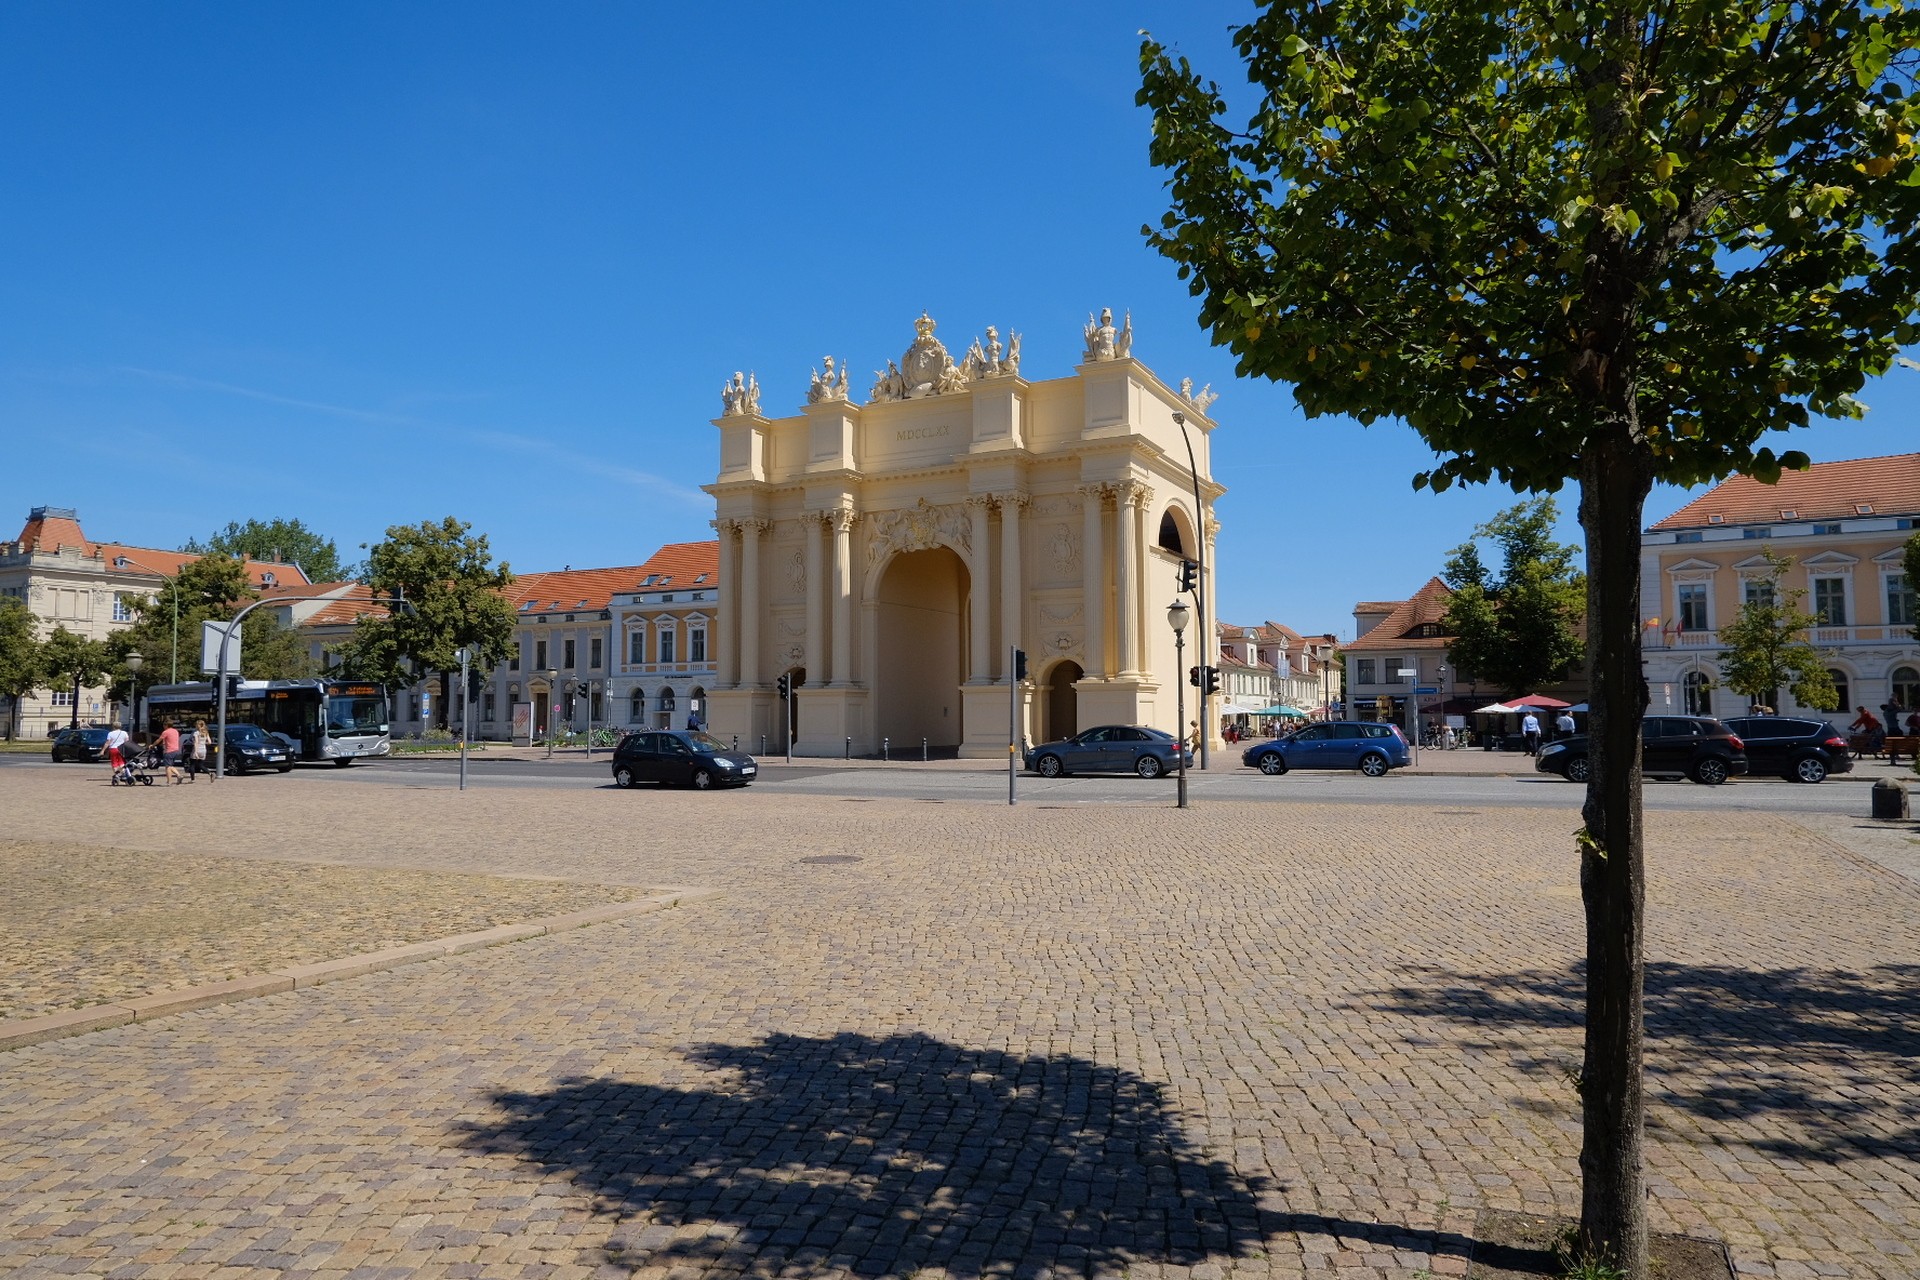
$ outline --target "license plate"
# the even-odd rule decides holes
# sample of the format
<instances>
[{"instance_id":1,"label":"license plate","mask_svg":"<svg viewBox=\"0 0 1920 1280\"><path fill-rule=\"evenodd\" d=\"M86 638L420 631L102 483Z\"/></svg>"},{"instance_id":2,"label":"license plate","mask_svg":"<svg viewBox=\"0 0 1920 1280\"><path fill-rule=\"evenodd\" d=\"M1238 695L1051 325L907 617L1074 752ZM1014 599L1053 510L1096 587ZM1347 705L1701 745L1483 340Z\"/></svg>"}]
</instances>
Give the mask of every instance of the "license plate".
<instances>
[{"instance_id":1,"label":"license plate","mask_svg":"<svg viewBox=\"0 0 1920 1280\"><path fill-rule=\"evenodd\" d=\"M757 767L746 767L741 770L743 776L755 776L757 772Z\"/></svg>"}]
</instances>

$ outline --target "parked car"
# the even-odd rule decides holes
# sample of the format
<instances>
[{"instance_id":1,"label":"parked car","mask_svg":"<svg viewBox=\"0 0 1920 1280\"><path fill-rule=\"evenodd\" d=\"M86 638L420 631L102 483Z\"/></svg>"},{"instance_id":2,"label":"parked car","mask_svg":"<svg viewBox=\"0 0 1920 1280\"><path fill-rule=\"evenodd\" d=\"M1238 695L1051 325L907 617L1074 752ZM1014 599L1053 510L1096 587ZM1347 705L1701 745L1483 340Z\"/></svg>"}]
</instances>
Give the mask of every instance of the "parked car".
<instances>
[{"instance_id":1,"label":"parked car","mask_svg":"<svg viewBox=\"0 0 1920 1280\"><path fill-rule=\"evenodd\" d=\"M231 774L242 774L271 767L282 774L292 770L294 757L279 739L257 725L246 723L229 723L226 729L226 762L224 772ZM192 734L182 737L183 756L191 752Z\"/></svg>"},{"instance_id":2,"label":"parked car","mask_svg":"<svg viewBox=\"0 0 1920 1280\"><path fill-rule=\"evenodd\" d=\"M1804 783L1820 783L1828 774L1849 772L1853 764L1846 737L1827 722L1782 716L1737 717L1724 722L1729 730L1743 741L1751 774L1777 775Z\"/></svg>"},{"instance_id":3,"label":"parked car","mask_svg":"<svg viewBox=\"0 0 1920 1280\"><path fill-rule=\"evenodd\" d=\"M1411 761L1410 747L1396 724L1374 722L1338 721L1309 725L1283 738L1256 743L1243 753L1243 763L1269 775L1280 775L1295 769L1356 769L1368 777L1382 777L1394 768L1406 767Z\"/></svg>"},{"instance_id":4,"label":"parked car","mask_svg":"<svg viewBox=\"0 0 1920 1280\"><path fill-rule=\"evenodd\" d=\"M66 761L92 763L100 761L104 754L104 746L110 730L106 728L83 727L61 729L52 736L50 753L51 761L57 763Z\"/></svg>"},{"instance_id":5,"label":"parked car","mask_svg":"<svg viewBox=\"0 0 1920 1280\"><path fill-rule=\"evenodd\" d=\"M749 754L734 750L703 732L683 730L664 730L630 733L616 746L610 766L616 785L628 789L644 782L685 785L704 790L716 786L746 786L757 774L757 761Z\"/></svg>"},{"instance_id":6,"label":"parked car","mask_svg":"<svg viewBox=\"0 0 1920 1280\"><path fill-rule=\"evenodd\" d=\"M1699 716L1648 716L1643 722L1643 774L1647 776L1685 777L1703 785L1719 785L1730 776L1747 773L1748 761L1743 740L1717 719ZM1585 783L1592 773L1588 735L1578 734L1543 745L1536 761L1536 771L1554 773L1572 782Z\"/></svg>"},{"instance_id":7,"label":"parked car","mask_svg":"<svg viewBox=\"0 0 1920 1280\"><path fill-rule=\"evenodd\" d=\"M1090 728L1065 739L1045 743L1027 750L1023 760L1026 769L1052 779L1070 773L1105 772L1133 772L1144 778L1154 778L1178 768L1181 763L1192 764L1192 753L1167 732L1142 726L1107 725Z\"/></svg>"}]
</instances>

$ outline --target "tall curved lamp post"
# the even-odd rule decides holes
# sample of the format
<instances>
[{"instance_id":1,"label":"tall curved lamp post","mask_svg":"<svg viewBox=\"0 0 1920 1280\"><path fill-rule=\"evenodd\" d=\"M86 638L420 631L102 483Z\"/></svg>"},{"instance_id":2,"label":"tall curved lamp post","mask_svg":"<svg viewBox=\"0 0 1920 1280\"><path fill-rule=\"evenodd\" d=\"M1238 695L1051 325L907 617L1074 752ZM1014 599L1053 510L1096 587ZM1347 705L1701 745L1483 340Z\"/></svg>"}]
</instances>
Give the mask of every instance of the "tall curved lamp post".
<instances>
[{"instance_id":1,"label":"tall curved lamp post","mask_svg":"<svg viewBox=\"0 0 1920 1280\"><path fill-rule=\"evenodd\" d=\"M1188 799L1186 765L1186 719L1184 709L1184 686L1176 678L1176 782L1177 808L1189 808ZM1184 655L1184 634L1189 618L1189 610L1184 600L1177 596L1167 611L1167 620L1174 634L1176 647L1176 674L1183 663Z\"/></svg>"},{"instance_id":2,"label":"tall curved lamp post","mask_svg":"<svg viewBox=\"0 0 1920 1280\"><path fill-rule=\"evenodd\" d=\"M553 754L553 741L555 733L555 717L558 704L555 700L558 692L557 683L559 672L554 668L549 668L544 672L547 683L548 714L546 730L547 746L546 758L551 759Z\"/></svg>"},{"instance_id":3,"label":"tall curved lamp post","mask_svg":"<svg viewBox=\"0 0 1920 1280\"><path fill-rule=\"evenodd\" d=\"M1188 455L1194 502L1195 550L1198 572L1194 594L1199 626L1198 649L1202 667L1210 666L1211 660L1211 635L1208 630L1206 595L1208 588L1208 575L1205 536L1205 515L1196 461L1184 414L1176 411L1170 416L1180 429ZM1197 707L1201 733L1197 753L1199 767L1204 771L1208 766L1210 734L1208 696L1203 683L1197 697ZM1181 728L1184 733L1184 715Z\"/></svg>"},{"instance_id":4,"label":"tall curved lamp post","mask_svg":"<svg viewBox=\"0 0 1920 1280\"><path fill-rule=\"evenodd\" d=\"M130 687L128 717L128 731L130 736L138 733L138 675L144 663L144 656L137 650L131 650L125 656L123 660L129 672Z\"/></svg>"}]
</instances>

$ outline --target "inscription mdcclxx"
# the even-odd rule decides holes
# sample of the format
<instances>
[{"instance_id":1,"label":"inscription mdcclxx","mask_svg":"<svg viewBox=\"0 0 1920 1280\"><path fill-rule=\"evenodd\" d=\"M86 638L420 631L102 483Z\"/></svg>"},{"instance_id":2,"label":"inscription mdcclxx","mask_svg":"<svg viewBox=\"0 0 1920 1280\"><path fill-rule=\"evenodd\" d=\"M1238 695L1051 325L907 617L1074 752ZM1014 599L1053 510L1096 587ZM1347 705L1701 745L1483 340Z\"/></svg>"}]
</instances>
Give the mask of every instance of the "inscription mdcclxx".
<instances>
[{"instance_id":1,"label":"inscription mdcclxx","mask_svg":"<svg viewBox=\"0 0 1920 1280\"><path fill-rule=\"evenodd\" d=\"M907 428L896 430L896 442L936 439L949 436L951 428L951 424L939 424L941 425Z\"/></svg>"}]
</instances>

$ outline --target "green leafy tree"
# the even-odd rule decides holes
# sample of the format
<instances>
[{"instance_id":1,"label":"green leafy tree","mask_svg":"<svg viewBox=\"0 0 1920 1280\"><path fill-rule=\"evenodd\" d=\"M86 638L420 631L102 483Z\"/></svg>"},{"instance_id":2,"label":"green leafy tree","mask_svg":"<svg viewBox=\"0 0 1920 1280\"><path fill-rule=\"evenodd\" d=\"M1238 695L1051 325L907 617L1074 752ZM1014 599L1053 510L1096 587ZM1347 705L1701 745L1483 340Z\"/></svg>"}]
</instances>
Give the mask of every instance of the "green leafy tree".
<instances>
[{"instance_id":1,"label":"green leafy tree","mask_svg":"<svg viewBox=\"0 0 1920 1280\"><path fill-rule=\"evenodd\" d=\"M360 618L350 641L340 649L345 671L399 688L426 672L438 672L440 691L433 717L440 728L447 726L459 648L471 649L475 667L485 672L512 653L516 621L503 590L514 580L508 565L493 563L486 536L471 534L470 525L450 516L441 521L389 527L385 540L372 547L368 558L368 585L378 599L404 600L407 605Z\"/></svg>"},{"instance_id":2,"label":"green leafy tree","mask_svg":"<svg viewBox=\"0 0 1920 1280\"><path fill-rule=\"evenodd\" d=\"M1488 539L1502 548L1503 568L1497 580L1487 571L1474 541L1463 544L1451 554L1442 576L1453 591L1443 623L1450 637L1447 656L1459 674L1516 695L1564 680L1581 662L1585 652L1579 632L1585 594L1584 577L1574 565L1579 548L1555 542L1551 536L1558 508L1552 497L1540 497L1509 508L1475 530L1474 539Z\"/></svg>"},{"instance_id":3,"label":"green leafy tree","mask_svg":"<svg viewBox=\"0 0 1920 1280\"><path fill-rule=\"evenodd\" d=\"M1905 580L1910 591L1920 594L1920 532L1916 532L1906 541L1903 557ZM1920 615L1916 615L1913 620L1915 624L1911 632L1915 639L1920 639ZM1920 760L1916 760L1916 766L1920 768Z\"/></svg>"},{"instance_id":4,"label":"green leafy tree","mask_svg":"<svg viewBox=\"0 0 1920 1280\"><path fill-rule=\"evenodd\" d=\"M199 679L201 625L207 621L227 622L260 596L250 582L244 561L222 553L206 553L186 564L152 596L129 601L136 618L133 625L115 634L109 642L115 666L112 696L123 700L131 691L124 660L125 654L137 649L146 659L138 680L142 688L170 680L177 669L183 679ZM311 675L313 665L298 630L281 626L268 605L248 615L241 628L241 675L249 679L288 679Z\"/></svg>"},{"instance_id":5,"label":"green leafy tree","mask_svg":"<svg viewBox=\"0 0 1920 1280\"><path fill-rule=\"evenodd\" d=\"M114 656L105 643L84 637L57 625L40 647L39 659L42 676L53 688L70 690L72 697L70 725L77 728L81 689L101 684L114 666Z\"/></svg>"},{"instance_id":6,"label":"green leafy tree","mask_svg":"<svg viewBox=\"0 0 1920 1280\"><path fill-rule=\"evenodd\" d=\"M359 567L343 565L335 541L307 528L300 520L275 519L265 522L250 518L243 523L233 521L203 542L191 540L180 548L184 552L199 554L218 553L242 559L265 560L279 559L297 564L310 582L321 583L340 581L354 575Z\"/></svg>"},{"instance_id":7,"label":"green leafy tree","mask_svg":"<svg viewBox=\"0 0 1920 1280\"><path fill-rule=\"evenodd\" d=\"M1806 639L1808 629L1818 624L1819 618L1799 607L1806 590L1782 588L1782 579L1794 561L1763 546L1762 553L1768 566L1765 592L1750 592L1732 624L1721 627L1718 633L1723 652L1720 664L1722 684L1754 703L1769 701L1781 687L1787 687L1800 705L1828 711L1839 710L1837 690L1829 673L1825 655Z\"/></svg>"},{"instance_id":8,"label":"green leafy tree","mask_svg":"<svg viewBox=\"0 0 1920 1280\"><path fill-rule=\"evenodd\" d=\"M43 677L39 642L32 613L23 601L12 597L0 598L0 694L8 698L7 740L17 737L20 707L25 695L41 685Z\"/></svg>"},{"instance_id":9,"label":"green leafy tree","mask_svg":"<svg viewBox=\"0 0 1920 1280\"><path fill-rule=\"evenodd\" d=\"M1143 43L1141 103L1153 111L1152 161L1168 171L1171 209L1146 238L1180 268L1216 341L1233 348L1241 374L1288 381L1307 414L1406 421L1437 454L1416 488L1495 480L1537 494L1577 481L1586 551L1594 756L1579 847L1588 940L1580 1249L1637 1279L1646 1275L1642 994L1644 877L1639 733L1648 695L1640 664L1639 551L1644 502L1655 480L1690 486L1741 471L1769 482L1807 459L1763 445L1768 432L1861 413L1853 395L1915 337L1920 188L1914 148L1916 15L1900 3L1778 6L1470 1L1414 8L1384 0L1268 0L1233 37L1249 81L1243 128L1226 124L1227 96L1150 38Z\"/></svg>"}]
</instances>

